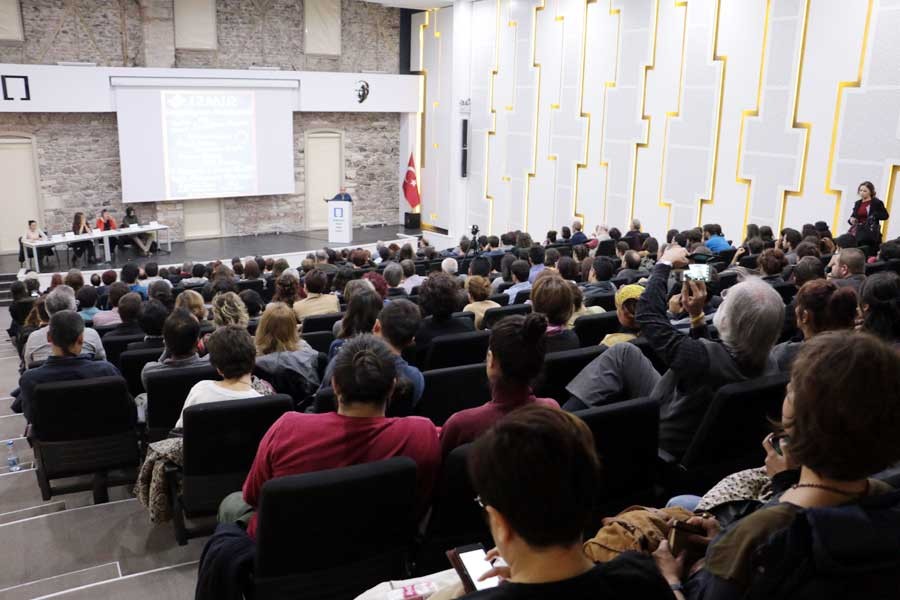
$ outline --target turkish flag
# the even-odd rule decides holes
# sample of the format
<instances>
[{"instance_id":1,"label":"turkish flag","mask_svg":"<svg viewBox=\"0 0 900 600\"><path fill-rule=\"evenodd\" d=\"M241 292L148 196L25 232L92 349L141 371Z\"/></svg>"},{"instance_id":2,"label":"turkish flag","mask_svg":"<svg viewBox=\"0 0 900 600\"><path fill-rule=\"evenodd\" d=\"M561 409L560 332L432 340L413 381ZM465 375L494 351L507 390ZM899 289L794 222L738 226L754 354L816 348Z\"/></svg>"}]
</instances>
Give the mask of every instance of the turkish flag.
<instances>
[{"instance_id":1,"label":"turkish flag","mask_svg":"<svg viewBox=\"0 0 900 600\"><path fill-rule=\"evenodd\" d=\"M414 209L419 206L421 202L417 182L414 158L412 153L411 153L405 178L403 185L403 191L406 199L412 209Z\"/></svg>"}]
</instances>

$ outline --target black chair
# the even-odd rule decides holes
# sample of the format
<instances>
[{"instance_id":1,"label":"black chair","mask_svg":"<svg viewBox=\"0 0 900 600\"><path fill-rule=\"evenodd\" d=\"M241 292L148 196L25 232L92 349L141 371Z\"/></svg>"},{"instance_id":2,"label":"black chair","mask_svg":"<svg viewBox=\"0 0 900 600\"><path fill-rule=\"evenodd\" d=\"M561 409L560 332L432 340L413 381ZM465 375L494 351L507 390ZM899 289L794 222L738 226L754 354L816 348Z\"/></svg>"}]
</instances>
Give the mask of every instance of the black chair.
<instances>
[{"instance_id":1,"label":"black chair","mask_svg":"<svg viewBox=\"0 0 900 600\"><path fill-rule=\"evenodd\" d=\"M146 377L147 406L146 413L146 423L150 441L161 439L175 426L191 388L198 382L204 380L220 380L221 378L215 368L208 364L197 366L157 370L149 372Z\"/></svg>"},{"instance_id":2,"label":"black chair","mask_svg":"<svg viewBox=\"0 0 900 600\"><path fill-rule=\"evenodd\" d=\"M504 292L514 285L514 282L510 281L511 282L504 282L499 285L498 290L499 294Z\"/></svg>"},{"instance_id":3,"label":"black chair","mask_svg":"<svg viewBox=\"0 0 900 600\"><path fill-rule=\"evenodd\" d=\"M658 354L647 338L637 337L629 342L639 348L644 356L649 360L654 367L660 374L664 374L668 370L668 366L664 360Z\"/></svg>"},{"instance_id":4,"label":"black chair","mask_svg":"<svg viewBox=\"0 0 900 600\"><path fill-rule=\"evenodd\" d=\"M311 347L320 352L328 353L330 345L335 338L332 332L330 331L320 331L311 333L303 332L302 337Z\"/></svg>"},{"instance_id":5,"label":"black chair","mask_svg":"<svg viewBox=\"0 0 900 600\"><path fill-rule=\"evenodd\" d=\"M304 335L316 332L332 332L334 323L340 321L343 317L343 313L333 313L314 315L304 318L302 325L302 331Z\"/></svg>"},{"instance_id":6,"label":"black chair","mask_svg":"<svg viewBox=\"0 0 900 600\"><path fill-rule=\"evenodd\" d=\"M467 311L460 311L452 313L451 318L456 319L468 319L474 323L475 317L474 313Z\"/></svg>"},{"instance_id":7,"label":"black chair","mask_svg":"<svg viewBox=\"0 0 900 600\"><path fill-rule=\"evenodd\" d=\"M92 328L98 333L98 335L102 338L107 334L118 327L118 323L114 325L109 325L96 327Z\"/></svg>"},{"instance_id":8,"label":"black chair","mask_svg":"<svg viewBox=\"0 0 900 600\"><path fill-rule=\"evenodd\" d=\"M584 298L584 307L601 306L606 311L616 311L615 302L615 292L609 292L611 293L586 295Z\"/></svg>"},{"instance_id":9,"label":"black chair","mask_svg":"<svg viewBox=\"0 0 900 600\"><path fill-rule=\"evenodd\" d=\"M528 290L522 290L517 293L512 303L513 304L523 304L530 299L531 291L530 289Z\"/></svg>"},{"instance_id":10,"label":"black chair","mask_svg":"<svg viewBox=\"0 0 900 600\"><path fill-rule=\"evenodd\" d=\"M864 268L865 275L868 276L876 273L885 271L889 270L889 263L886 261L878 261L871 263L867 263Z\"/></svg>"},{"instance_id":11,"label":"black chair","mask_svg":"<svg viewBox=\"0 0 900 600\"><path fill-rule=\"evenodd\" d=\"M465 333L439 336L432 340L423 364L423 370L428 370L459 366L483 362L487 353L490 331L474 331Z\"/></svg>"},{"instance_id":12,"label":"black chair","mask_svg":"<svg viewBox=\"0 0 900 600\"><path fill-rule=\"evenodd\" d=\"M488 309L485 313L482 322L482 326L486 329L491 329L494 325L507 316L516 315L526 315L531 313L532 309L530 304L515 304L511 305L506 305L496 308ZM508 298L504 293L504 298Z\"/></svg>"},{"instance_id":13,"label":"black chair","mask_svg":"<svg viewBox=\"0 0 900 600\"><path fill-rule=\"evenodd\" d=\"M185 520L216 515L220 502L230 493L241 489L254 459L260 440L278 418L293 409L292 399L283 393L269 396L209 403L189 407L184 411L183 466L167 463L165 471L171 505L175 538L179 545L187 545L187 539L211 534L215 525L193 529L187 527Z\"/></svg>"},{"instance_id":14,"label":"black chair","mask_svg":"<svg viewBox=\"0 0 900 600\"><path fill-rule=\"evenodd\" d=\"M724 250L717 253L715 255L717 259L726 265L730 264L730 263L737 251L737 248L731 248Z\"/></svg>"},{"instance_id":15,"label":"black chair","mask_svg":"<svg viewBox=\"0 0 900 600\"><path fill-rule=\"evenodd\" d=\"M451 415L458 411L483 405L491 399L484 363L433 370L424 373L425 387L423 395L415 409L415 414L429 418L438 426L442 426Z\"/></svg>"},{"instance_id":16,"label":"black chair","mask_svg":"<svg viewBox=\"0 0 900 600\"><path fill-rule=\"evenodd\" d=\"M258 364L254 367L253 374L271 384L278 393L290 396L293 400L293 405L295 409L302 412L310 405L317 388L316 384L310 382L298 372L290 369L284 368L271 370ZM325 362L327 367L327 356L320 352L318 356L325 356Z\"/></svg>"},{"instance_id":17,"label":"black chair","mask_svg":"<svg viewBox=\"0 0 900 600\"><path fill-rule=\"evenodd\" d=\"M411 458L397 457L388 460L274 479L263 485L258 516L257 545L254 573L254 597L258 600L297 598L320 600L354 597L382 581L405 578L408 574L407 564L408 552L415 534L416 486L416 464Z\"/></svg>"},{"instance_id":18,"label":"black chair","mask_svg":"<svg viewBox=\"0 0 900 600\"><path fill-rule=\"evenodd\" d=\"M446 550L476 543L482 543L487 549L493 546L492 537L481 509L474 501L476 494L471 484L467 468L467 461L473 444L465 444L454 449L445 458L435 491L431 515L421 543L416 551L415 568L416 575L424 575L444 569L447 565Z\"/></svg>"},{"instance_id":19,"label":"black chair","mask_svg":"<svg viewBox=\"0 0 900 600\"><path fill-rule=\"evenodd\" d=\"M606 335L618 332L621 326L618 320L617 312L605 312L604 313L590 314L584 315L575 320L574 325L574 330L578 336L581 347L597 346Z\"/></svg>"},{"instance_id":20,"label":"black chair","mask_svg":"<svg viewBox=\"0 0 900 600\"><path fill-rule=\"evenodd\" d=\"M785 304L790 304L798 290L796 285L794 283L785 281L786 282L777 282L770 285L780 294Z\"/></svg>"},{"instance_id":21,"label":"black chair","mask_svg":"<svg viewBox=\"0 0 900 600\"><path fill-rule=\"evenodd\" d=\"M143 341L145 336L142 333L137 335L129 335L123 336L111 335L107 335L102 338L102 342L106 355L106 360L119 368L119 358L121 354L127 350L128 344L135 342ZM162 351L158 351L160 355Z\"/></svg>"},{"instance_id":22,"label":"black chair","mask_svg":"<svg viewBox=\"0 0 900 600\"><path fill-rule=\"evenodd\" d=\"M610 240L604 240L599 242L597 246L595 254L599 256L616 257L616 240L608 239Z\"/></svg>"},{"instance_id":23,"label":"black chair","mask_svg":"<svg viewBox=\"0 0 900 600\"><path fill-rule=\"evenodd\" d=\"M502 306L506 306L508 302L508 295L501 293L496 294L492 294L489 298L489 300L494 302Z\"/></svg>"},{"instance_id":24,"label":"black chair","mask_svg":"<svg viewBox=\"0 0 900 600\"><path fill-rule=\"evenodd\" d=\"M658 454L665 464L665 478L668 491L673 494L689 493L703 494L726 475L745 469L764 465L765 453L761 444L764 437L772 430L770 420L779 420L789 374L781 373L732 384L721 387L714 397L684 456L679 461L661 449Z\"/></svg>"},{"instance_id":25,"label":"black chair","mask_svg":"<svg viewBox=\"0 0 900 600\"><path fill-rule=\"evenodd\" d=\"M256 279L252 280L241 280L237 282L237 286L240 291L251 290L255 291L261 295L263 294L265 287L265 281L262 279Z\"/></svg>"},{"instance_id":26,"label":"black chair","mask_svg":"<svg viewBox=\"0 0 900 600\"><path fill-rule=\"evenodd\" d=\"M596 519L614 515L630 505L653 505L659 500L656 488L657 457L659 422L659 406L656 401L648 398L640 398L575 412L592 431L596 449L602 465L601 496L595 512Z\"/></svg>"},{"instance_id":27,"label":"black chair","mask_svg":"<svg viewBox=\"0 0 900 600\"><path fill-rule=\"evenodd\" d=\"M725 290L737 284L738 282L738 273L735 271L725 271L727 272L720 273L718 281L720 290Z\"/></svg>"},{"instance_id":28,"label":"black chair","mask_svg":"<svg viewBox=\"0 0 900 600\"><path fill-rule=\"evenodd\" d=\"M753 254L749 255L745 255L738 260L738 264L742 267L749 269L757 269L758 265L759 254Z\"/></svg>"},{"instance_id":29,"label":"black chair","mask_svg":"<svg viewBox=\"0 0 900 600\"><path fill-rule=\"evenodd\" d=\"M141 373L145 365L150 362L157 361L164 351L158 348L149 348L151 349L133 350L128 350L119 355L119 369L128 384L128 388L130 393L135 396L145 391L141 377Z\"/></svg>"},{"instance_id":30,"label":"black chair","mask_svg":"<svg viewBox=\"0 0 900 600\"><path fill-rule=\"evenodd\" d=\"M546 354L542 371L534 385L534 392L537 397L547 397L555 399L561 406L569 399L569 395L565 388L589 363L606 350L606 346L595 345L588 347Z\"/></svg>"},{"instance_id":31,"label":"black chair","mask_svg":"<svg viewBox=\"0 0 900 600\"><path fill-rule=\"evenodd\" d=\"M34 451L37 479L43 500L49 500L56 495L92 489L94 503L108 502L108 486L133 484L136 479L136 468L140 463L139 442L136 427L136 409L123 377L112 376L83 380L65 381L37 384L32 400L32 420L28 437ZM83 480L56 486L51 484L51 480L91 475L92 481Z\"/></svg>"}]
</instances>

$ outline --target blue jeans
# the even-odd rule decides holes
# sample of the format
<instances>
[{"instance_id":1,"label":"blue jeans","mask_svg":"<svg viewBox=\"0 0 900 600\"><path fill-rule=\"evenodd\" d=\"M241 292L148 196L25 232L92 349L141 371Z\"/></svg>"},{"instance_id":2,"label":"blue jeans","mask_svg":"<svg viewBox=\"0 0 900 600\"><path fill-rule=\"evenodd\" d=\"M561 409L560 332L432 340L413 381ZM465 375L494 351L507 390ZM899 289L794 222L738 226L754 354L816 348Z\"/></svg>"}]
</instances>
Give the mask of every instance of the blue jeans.
<instances>
[{"instance_id":1,"label":"blue jeans","mask_svg":"<svg viewBox=\"0 0 900 600\"><path fill-rule=\"evenodd\" d=\"M666 508L680 507L685 509L690 512L694 512L697 506L701 500L701 496L691 495L680 495L672 498L666 503Z\"/></svg>"}]
</instances>

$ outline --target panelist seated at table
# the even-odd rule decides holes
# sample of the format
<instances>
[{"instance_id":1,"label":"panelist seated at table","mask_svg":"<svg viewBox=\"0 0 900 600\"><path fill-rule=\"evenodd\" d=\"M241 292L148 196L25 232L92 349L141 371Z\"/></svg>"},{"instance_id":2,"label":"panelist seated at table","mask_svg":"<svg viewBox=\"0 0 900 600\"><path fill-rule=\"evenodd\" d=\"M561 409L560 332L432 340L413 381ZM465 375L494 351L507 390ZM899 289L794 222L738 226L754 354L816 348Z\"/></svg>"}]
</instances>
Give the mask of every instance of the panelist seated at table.
<instances>
[{"instance_id":1,"label":"panelist seated at table","mask_svg":"<svg viewBox=\"0 0 900 600\"><path fill-rule=\"evenodd\" d=\"M151 250L153 243L151 234L145 233L140 233L133 236L124 236L120 239L122 244L131 243L139 247L141 252L142 256L148 256ZM122 223L124 227L128 227L132 225L140 225L133 207L128 207Z\"/></svg>"},{"instance_id":2,"label":"panelist seated at table","mask_svg":"<svg viewBox=\"0 0 900 600\"><path fill-rule=\"evenodd\" d=\"M72 262L72 266L76 265L83 254L87 254L87 259L89 264L96 264L96 260L95 249L93 240L84 240L70 243L69 245L72 249L74 254ZM72 230L76 235L92 234L92 230L88 224L83 212L78 212L74 214Z\"/></svg>"},{"instance_id":3,"label":"panelist seated at table","mask_svg":"<svg viewBox=\"0 0 900 600\"><path fill-rule=\"evenodd\" d=\"M117 229L116 219L109 213L108 209L103 208L95 224L95 228L104 231L108 231ZM109 238L109 245L111 253L115 251L118 240L114 235Z\"/></svg>"},{"instance_id":4,"label":"panelist seated at table","mask_svg":"<svg viewBox=\"0 0 900 600\"><path fill-rule=\"evenodd\" d=\"M24 235L22 236L21 241L45 241L49 240L49 236L39 227L37 221L33 220L29 220L27 229ZM20 246L19 262L24 263L26 258L33 258L33 249ZM53 251L52 247L37 248L39 260L43 262L47 256L53 255Z\"/></svg>"}]
</instances>

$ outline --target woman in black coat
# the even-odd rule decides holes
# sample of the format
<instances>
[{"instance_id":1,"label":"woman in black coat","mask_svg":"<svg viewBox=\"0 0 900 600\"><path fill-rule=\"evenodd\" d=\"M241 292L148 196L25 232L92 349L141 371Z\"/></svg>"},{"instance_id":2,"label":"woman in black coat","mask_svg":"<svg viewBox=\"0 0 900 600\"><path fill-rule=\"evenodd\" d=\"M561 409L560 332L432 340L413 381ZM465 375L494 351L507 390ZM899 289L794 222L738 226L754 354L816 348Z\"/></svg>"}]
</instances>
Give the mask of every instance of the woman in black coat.
<instances>
[{"instance_id":1,"label":"woman in black coat","mask_svg":"<svg viewBox=\"0 0 900 600\"><path fill-rule=\"evenodd\" d=\"M854 205L852 213L848 222L851 226L850 233L855 236L859 245L869 245L876 246L880 244L881 238L881 221L888 219L889 214L882 200L876 197L876 192L874 186L871 182L865 181L859 185L858 190L859 198Z\"/></svg>"}]
</instances>

